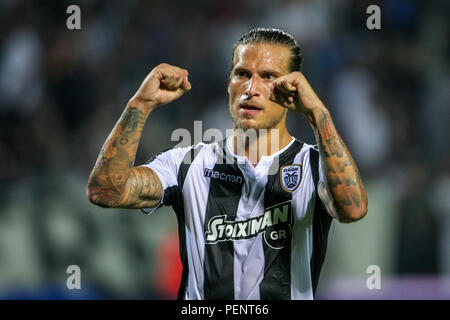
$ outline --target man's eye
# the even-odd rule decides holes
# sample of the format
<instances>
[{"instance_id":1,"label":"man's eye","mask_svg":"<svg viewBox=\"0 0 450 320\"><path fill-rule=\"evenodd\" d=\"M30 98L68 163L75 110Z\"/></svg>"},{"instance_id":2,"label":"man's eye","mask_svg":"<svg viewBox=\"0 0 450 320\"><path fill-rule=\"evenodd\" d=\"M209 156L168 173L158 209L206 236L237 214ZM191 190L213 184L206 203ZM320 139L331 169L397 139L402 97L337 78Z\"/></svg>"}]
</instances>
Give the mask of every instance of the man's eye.
<instances>
[{"instance_id":1,"label":"man's eye","mask_svg":"<svg viewBox=\"0 0 450 320\"><path fill-rule=\"evenodd\" d=\"M246 77L249 75L244 71L238 71L234 74L238 77Z\"/></svg>"},{"instance_id":2,"label":"man's eye","mask_svg":"<svg viewBox=\"0 0 450 320\"><path fill-rule=\"evenodd\" d=\"M276 79L277 77L273 74L264 74L263 77L264 79L272 81Z\"/></svg>"}]
</instances>

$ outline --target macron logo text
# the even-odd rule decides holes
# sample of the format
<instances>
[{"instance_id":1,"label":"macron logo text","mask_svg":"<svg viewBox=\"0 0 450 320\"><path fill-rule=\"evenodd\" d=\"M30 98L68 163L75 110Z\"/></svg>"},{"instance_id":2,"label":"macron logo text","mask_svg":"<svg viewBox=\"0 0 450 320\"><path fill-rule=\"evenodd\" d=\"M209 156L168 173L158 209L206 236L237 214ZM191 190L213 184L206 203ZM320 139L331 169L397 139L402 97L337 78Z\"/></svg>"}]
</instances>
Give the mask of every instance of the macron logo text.
<instances>
[{"instance_id":1,"label":"macron logo text","mask_svg":"<svg viewBox=\"0 0 450 320\"><path fill-rule=\"evenodd\" d=\"M243 178L240 176L225 173L221 172L211 169L205 168L204 171L204 176L210 178L218 179L222 181L240 184L244 183L243 182Z\"/></svg>"}]
</instances>

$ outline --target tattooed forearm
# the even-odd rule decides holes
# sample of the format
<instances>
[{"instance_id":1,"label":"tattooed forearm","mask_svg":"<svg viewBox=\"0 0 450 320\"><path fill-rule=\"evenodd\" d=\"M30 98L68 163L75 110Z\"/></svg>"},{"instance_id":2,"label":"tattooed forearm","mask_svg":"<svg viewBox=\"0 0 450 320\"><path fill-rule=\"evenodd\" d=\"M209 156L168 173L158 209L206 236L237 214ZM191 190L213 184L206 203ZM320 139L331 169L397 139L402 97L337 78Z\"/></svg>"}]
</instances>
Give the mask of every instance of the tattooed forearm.
<instances>
[{"instance_id":1,"label":"tattooed forearm","mask_svg":"<svg viewBox=\"0 0 450 320\"><path fill-rule=\"evenodd\" d=\"M146 117L140 109L132 106L128 106L123 113L105 142L90 176L88 184L88 191L89 197L92 202L105 207L111 207L126 206L130 203L126 201L136 202L131 195L134 191L138 196L143 190L143 182L135 176L131 185L127 182L131 174L139 141L145 124Z\"/></svg>"},{"instance_id":2,"label":"tattooed forearm","mask_svg":"<svg viewBox=\"0 0 450 320\"><path fill-rule=\"evenodd\" d=\"M367 210L367 196L364 188L356 165L350 153L336 130L328 111L325 108L315 115L313 127L314 131L321 155L322 167L325 168L325 179L333 200L337 215L340 220L346 222L358 220L364 216Z\"/></svg>"},{"instance_id":3,"label":"tattooed forearm","mask_svg":"<svg viewBox=\"0 0 450 320\"><path fill-rule=\"evenodd\" d=\"M122 115L121 119L123 122L123 130L119 131L120 136L119 142L122 144L127 144L129 141L130 135L134 135L132 134L136 132L140 123L139 119L142 114L143 113L139 110L135 108L131 107L130 110Z\"/></svg>"},{"instance_id":4,"label":"tattooed forearm","mask_svg":"<svg viewBox=\"0 0 450 320\"><path fill-rule=\"evenodd\" d=\"M327 179L328 181L329 186L333 188L334 187L338 186L342 184L341 180L337 176L335 177L330 177Z\"/></svg>"}]
</instances>

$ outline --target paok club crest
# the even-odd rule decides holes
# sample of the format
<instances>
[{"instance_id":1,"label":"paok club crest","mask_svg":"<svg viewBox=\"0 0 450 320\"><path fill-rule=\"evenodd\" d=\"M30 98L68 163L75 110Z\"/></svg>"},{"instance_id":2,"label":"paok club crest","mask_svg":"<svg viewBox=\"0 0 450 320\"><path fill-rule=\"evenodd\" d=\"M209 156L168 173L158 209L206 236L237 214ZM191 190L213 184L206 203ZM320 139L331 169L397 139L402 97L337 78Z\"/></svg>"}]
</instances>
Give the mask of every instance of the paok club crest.
<instances>
[{"instance_id":1,"label":"paok club crest","mask_svg":"<svg viewBox=\"0 0 450 320\"><path fill-rule=\"evenodd\" d=\"M298 164L291 164L293 165L288 165L280 167L280 183L283 189L288 192L292 192L296 190L300 184L302 177L302 165Z\"/></svg>"}]
</instances>

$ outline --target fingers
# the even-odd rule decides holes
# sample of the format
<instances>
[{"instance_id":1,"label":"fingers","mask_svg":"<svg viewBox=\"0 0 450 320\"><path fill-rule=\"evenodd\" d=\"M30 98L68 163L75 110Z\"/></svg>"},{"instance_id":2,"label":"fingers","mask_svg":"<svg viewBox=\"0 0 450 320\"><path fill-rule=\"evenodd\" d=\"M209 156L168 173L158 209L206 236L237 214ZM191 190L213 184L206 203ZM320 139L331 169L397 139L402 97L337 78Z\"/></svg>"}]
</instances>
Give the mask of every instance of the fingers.
<instances>
[{"instance_id":1,"label":"fingers","mask_svg":"<svg viewBox=\"0 0 450 320\"><path fill-rule=\"evenodd\" d=\"M272 86L272 90L270 98L273 101L287 108L295 109L295 104L298 99L298 89L297 87L298 81L295 74L290 74L288 75L279 77L273 81Z\"/></svg>"},{"instance_id":2,"label":"fingers","mask_svg":"<svg viewBox=\"0 0 450 320\"><path fill-rule=\"evenodd\" d=\"M295 85L294 79L290 79L289 77L283 77L280 77L275 80L274 81L272 85L275 90L275 88L286 94L297 92L297 88Z\"/></svg>"},{"instance_id":3,"label":"fingers","mask_svg":"<svg viewBox=\"0 0 450 320\"><path fill-rule=\"evenodd\" d=\"M183 78L182 84L181 85L182 89L186 90L187 91L191 89L191 85L188 79L188 75L186 74Z\"/></svg>"},{"instance_id":4,"label":"fingers","mask_svg":"<svg viewBox=\"0 0 450 320\"><path fill-rule=\"evenodd\" d=\"M288 102L291 103L294 101L294 97L297 93L296 87L291 84L285 80L281 80L280 82L274 82L272 86L272 88L271 99L276 100L280 100L284 102Z\"/></svg>"},{"instance_id":5,"label":"fingers","mask_svg":"<svg viewBox=\"0 0 450 320\"><path fill-rule=\"evenodd\" d=\"M174 66L166 64L162 64L158 66L158 75L162 84L166 88L170 90L174 90L181 89L186 91L191 89L191 85L188 79L188 71L184 69Z\"/></svg>"}]
</instances>

